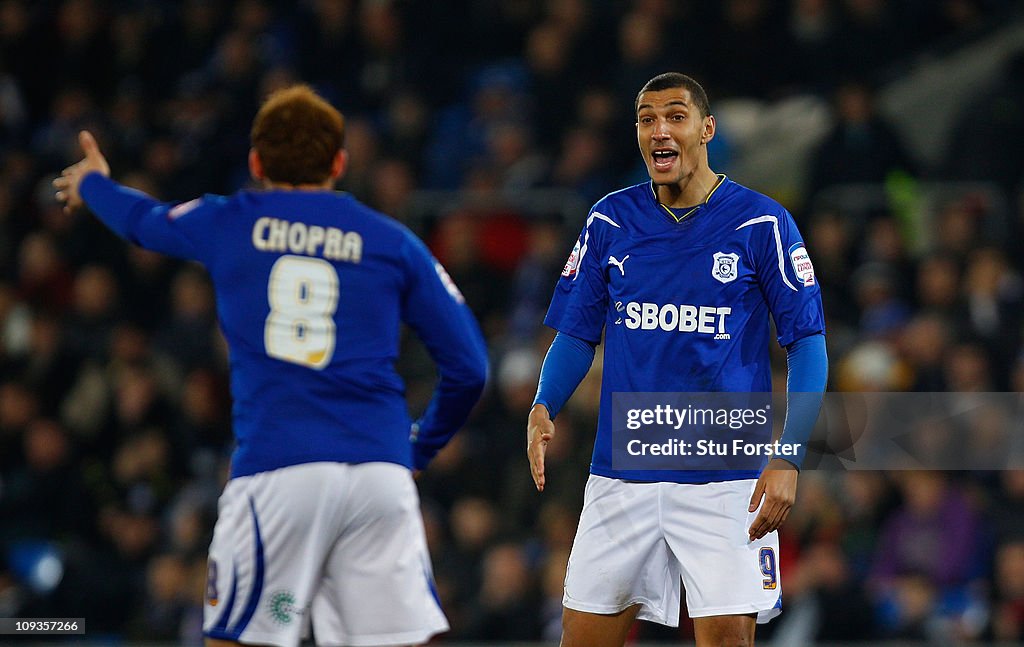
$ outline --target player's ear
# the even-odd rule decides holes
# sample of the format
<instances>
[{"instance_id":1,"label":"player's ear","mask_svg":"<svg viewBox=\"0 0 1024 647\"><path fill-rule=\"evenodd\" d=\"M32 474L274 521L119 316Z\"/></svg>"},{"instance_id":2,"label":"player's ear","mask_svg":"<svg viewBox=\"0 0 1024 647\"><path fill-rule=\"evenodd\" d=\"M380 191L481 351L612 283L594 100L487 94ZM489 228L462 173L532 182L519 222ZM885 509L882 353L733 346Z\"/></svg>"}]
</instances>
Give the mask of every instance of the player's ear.
<instances>
[{"instance_id":1,"label":"player's ear","mask_svg":"<svg viewBox=\"0 0 1024 647\"><path fill-rule=\"evenodd\" d=\"M256 149L252 147L249 152L248 161L248 165L250 173L253 179L262 182L265 178L262 162Z\"/></svg>"},{"instance_id":2,"label":"player's ear","mask_svg":"<svg viewBox=\"0 0 1024 647\"><path fill-rule=\"evenodd\" d=\"M716 131L716 121L714 115L708 115L704 120L703 131L701 137L701 143L706 144L712 140Z\"/></svg>"},{"instance_id":3,"label":"player's ear","mask_svg":"<svg viewBox=\"0 0 1024 647\"><path fill-rule=\"evenodd\" d=\"M348 163L348 155L346 149L339 149L332 161L331 174L331 178L336 180L343 176L347 169Z\"/></svg>"}]
</instances>

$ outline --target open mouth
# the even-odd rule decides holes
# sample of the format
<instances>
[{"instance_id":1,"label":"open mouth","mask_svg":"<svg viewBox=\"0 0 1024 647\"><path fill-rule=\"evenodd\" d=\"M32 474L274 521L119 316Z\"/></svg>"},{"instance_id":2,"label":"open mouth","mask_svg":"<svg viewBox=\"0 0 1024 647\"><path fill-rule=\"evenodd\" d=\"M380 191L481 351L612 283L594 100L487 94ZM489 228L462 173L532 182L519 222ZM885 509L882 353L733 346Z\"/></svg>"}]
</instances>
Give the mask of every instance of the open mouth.
<instances>
[{"instance_id":1,"label":"open mouth","mask_svg":"<svg viewBox=\"0 0 1024 647\"><path fill-rule=\"evenodd\" d=\"M652 152L653 165L656 171L666 171L671 169L679 155L677 151L668 149L657 149Z\"/></svg>"}]
</instances>

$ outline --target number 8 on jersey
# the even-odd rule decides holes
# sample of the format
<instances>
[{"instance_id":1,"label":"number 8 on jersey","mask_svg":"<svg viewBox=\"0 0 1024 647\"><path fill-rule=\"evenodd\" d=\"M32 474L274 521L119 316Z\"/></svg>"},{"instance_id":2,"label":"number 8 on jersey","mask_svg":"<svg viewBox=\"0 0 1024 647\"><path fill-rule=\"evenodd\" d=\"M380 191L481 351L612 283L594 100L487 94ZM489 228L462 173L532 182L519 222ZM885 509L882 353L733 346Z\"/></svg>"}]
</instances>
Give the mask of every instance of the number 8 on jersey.
<instances>
[{"instance_id":1,"label":"number 8 on jersey","mask_svg":"<svg viewBox=\"0 0 1024 647\"><path fill-rule=\"evenodd\" d=\"M337 309L339 288L337 272L329 262L321 259L288 255L280 258L272 267L268 281L268 297L270 312L266 320L264 339L267 356L320 370L328 365L333 355L336 333L333 317Z\"/></svg>"}]
</instances>

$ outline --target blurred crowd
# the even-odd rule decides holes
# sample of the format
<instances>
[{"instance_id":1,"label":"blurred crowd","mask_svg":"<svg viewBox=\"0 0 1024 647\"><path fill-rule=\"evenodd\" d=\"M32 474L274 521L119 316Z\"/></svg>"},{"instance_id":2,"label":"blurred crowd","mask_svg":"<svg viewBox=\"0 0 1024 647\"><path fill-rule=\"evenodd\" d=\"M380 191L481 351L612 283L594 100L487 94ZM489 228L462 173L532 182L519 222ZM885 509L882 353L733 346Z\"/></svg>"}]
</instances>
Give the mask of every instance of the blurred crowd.
<instances>
[{"instance_id":1,"label":"blurred crowd","mask_svg":"<svg viewBox=\"0 0 1024 647\"><path fill-rule=\"evenodd\" d=\"M541 325L550 293L590 204L605 193L645 179L633 132L632 101L642 83L666 69L688 72L703 82L713 102L748 96L768 100L808 93L830 101L834 127L809 155L806 187L786 204L800 223L823 290L834 390L1024 391L1024 157L1024 52L1009 62L999 83L973 97L940 164L917 160L873 106L879 88L928 52L953 49L1022 14L1011 0L726 0L712 3L665 0L452 0L440 3L387 0L41 0L0 0L0 617L85 616L90 635L199 644L208 545L232 444L227 365L210 283L201 269L120 243L85 213L65 214L53 200L49 180L78 155L75 133L85 127L96 133L119 180L171 202L244 188L249 123L266 92L298 80L312 84L345 113L351 167L341 187L421 233L466 295L483 326L493 355L490 385L473 418L418 482L439 591L453 628L446 640L550 640L558 638L562 580L586 480L596 414L601 358L557 421L558 435L548 451L546 492L535 492L524 455L524 427L542 357L553 334ZM767 629L781 641L954 638L958 642L1024 639L1024 471L808 473L782 537L786 614ZM409 338L400 365L413 411L421 410L433 387L434 371L423 348ZM580 213L518 209L507 198L552 188L580 200ZM849 203L834 188L852 183L882 187L883 201ZM976 186L947 192L921 218L921 185ZM711 168L727 172L733 151L724 137L711 148ZM678 640L691 632L641 625L637 638ZM457 191L457 207L428 207L427 191Z\"/></svg>"}]
</instances>

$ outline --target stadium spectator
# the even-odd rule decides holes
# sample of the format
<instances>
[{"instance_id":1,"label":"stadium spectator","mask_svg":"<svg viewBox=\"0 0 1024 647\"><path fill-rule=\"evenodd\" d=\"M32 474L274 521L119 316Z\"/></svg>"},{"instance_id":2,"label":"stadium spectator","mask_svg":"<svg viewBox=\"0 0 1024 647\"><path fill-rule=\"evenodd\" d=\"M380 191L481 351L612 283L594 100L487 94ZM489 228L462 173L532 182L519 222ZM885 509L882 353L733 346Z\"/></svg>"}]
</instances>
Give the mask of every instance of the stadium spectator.
<instances>
[{"instance_id":1,"label":"stadium spectator","mask_svg":"<svg viewBox=\"0 0 1024 647\"><path fill-rule=\"evenodd\" d=\"M468 639L484 641L507 640L524 641L537 640L540 636L540 618L537 612L538 605L536 585L532 571L521 546L507 543L493 546L482 556L483 568L479 592L471 603L469 627L465 635Z\"/></svg>"},{"instance_id":2,"label":"stadium spectator","mask_svg":"<svg viewBox=\"0 0 1024 647\"><path fill-rule=\"evenodd\" d=\"M807 190L808 196L813 196L823 189L836 184L863 182L884 182L893 171L915 175L918 167L900 141L899 134L876 112L874 91L864 82L852 81L841 84L834 94L836 124L809 159L811 174ZM873 43L871 51L876 51L877 43ZM849 4L872 4L858 1Z\"/></svg>"},{"instance_id":3,"label":"stadium spectator","mask_svg":"<svg viewBox=\"0 0 1024 647\"><path fill-rule=\"evenodd\" d=\"M979 574L982 563L982 530L979 517L961 488L942 473L931 471L908 471L898 474L903 502L884 522L877 546L877 553L870 578L875 594L886 600L894 600L898 608L901 600L914 607L922 597L950 593L969 584ZM907 612L907 617L918 618L917 610Z\"/></svg>"},{"instance_id":4,"label":"stadium spectator","mask_svg":"<svg viewBox=\"0 0 1024 647\"><path fill-rule=\"evenodd\" d=\"M996 594L992 622L992 638L1001 641L1020 641L1024 636L1024 543L1020 539L1004 543L998 547L995 559L995 574L994 579Z\"/></svg>"},{"instance_id":5,"label":"stadium spectator","mask_svg":"<svg viewBox=\"0 0 1024 647\"><path fill-rule=\"evenodd\" d=\"M957 135L949 140L950 149L945 157L944 177L959 180L981 180L994 182L1007 191L1018 191L1024 178L1024 167L1019 156L1011 153L1024 147L1024 125L1014 117L1024 109L1024 50L1019 52L1007 61L1002 72L994 81L991 87L986 88L964 107L951 131Z\"/></svg>"}]
</instances>

